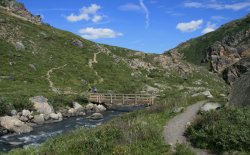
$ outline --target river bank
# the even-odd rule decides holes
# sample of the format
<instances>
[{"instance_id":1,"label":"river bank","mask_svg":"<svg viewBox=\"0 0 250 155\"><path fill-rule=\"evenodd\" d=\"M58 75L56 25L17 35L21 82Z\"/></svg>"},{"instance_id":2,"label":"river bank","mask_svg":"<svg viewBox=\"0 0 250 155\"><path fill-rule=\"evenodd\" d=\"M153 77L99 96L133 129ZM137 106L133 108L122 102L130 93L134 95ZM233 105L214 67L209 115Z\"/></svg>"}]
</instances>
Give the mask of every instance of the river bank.
<instances>
[{"instance_id":1,"label":"river bank","mask_svg":"<svg viewBox=\"0 0 250 155\"><path fill-rule=\"evenodd\" d=\"M91 113L85 116L65 117L64 117L62 121L53 123L48 123L41 125L37 125L33 127L33 131L29 133L17 134L17 133L5 135L0 137L0 151L5 152L7 152L13 149L18 148L27 148L31 146L38 146L49 138L59 135L68 133L76 129L83 128L91 128L102 125L104 123L114 118L123 114L137 110L143 109L146 107L142 106L131 106L127 107L121 107L117 109L109 110L102 112L103 118L101 119L95 120L88 118L91 114Z\"/></svg>"}]
</instances>

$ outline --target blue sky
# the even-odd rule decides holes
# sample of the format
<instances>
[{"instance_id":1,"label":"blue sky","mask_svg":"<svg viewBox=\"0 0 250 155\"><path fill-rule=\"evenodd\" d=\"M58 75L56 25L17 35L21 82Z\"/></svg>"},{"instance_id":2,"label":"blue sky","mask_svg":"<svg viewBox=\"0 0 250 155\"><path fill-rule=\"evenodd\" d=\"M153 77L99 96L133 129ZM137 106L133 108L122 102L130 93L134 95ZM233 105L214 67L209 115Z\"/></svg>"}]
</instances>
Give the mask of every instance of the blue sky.
<instances>
[{"instance_id":1,"label":"blue sky","mask_svg":"<svg viewBox=\"0 0 250 155\"><path fill-rule=\"evenodd\" d=\"M243 17L250 12L250 0L166 0L69 0L17 0L23 3L34 14L39 14L43 16L43 21L57 28L69 31L88 39L101 43L118 46L141 51L155 53L161 53L176 46L182 42L187 40L215 30L221 25L235 19Z\"/></svg>"}]
</instances>

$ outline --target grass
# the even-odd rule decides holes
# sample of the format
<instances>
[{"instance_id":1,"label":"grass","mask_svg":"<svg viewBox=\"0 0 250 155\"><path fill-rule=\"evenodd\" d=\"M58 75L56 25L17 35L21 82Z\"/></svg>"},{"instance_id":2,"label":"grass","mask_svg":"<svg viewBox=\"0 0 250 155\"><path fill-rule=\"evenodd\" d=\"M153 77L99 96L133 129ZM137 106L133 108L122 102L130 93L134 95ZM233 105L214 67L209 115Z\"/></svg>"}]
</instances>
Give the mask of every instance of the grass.
<instances>
[{"instance_id":1,"label":"grass","mask_svg":"<svg viewBox=\"0 0 250 155\"><path fill-rule=\"evenodd\" d=\"M163 131L163 127L170 118L176 115L173 111L174 107L179 106L187 106L200 100L203 98L185 98L181 92L175 92L179 94L178 98L167 99L165 100L160 100L154 105L148 109L133 112L114 119L107 123L99 127L92 129L78 129L67 134L59 136L49 140L40 147L39 148L19 149L9 152L9 154L63 154L67 155L74 154L118 154L134 154L132 155L149 154L155 155L162 154L172 154L171 150L169 146L165 144L162 133ZM181 148L183 151L181 152L187 152L187 149Z\"/></svg>"},{"instance_id":2,"label":"grass","mask_svg":"<svg viewBox=\"0 0 250 155\"><path fill-rule=\"evenodd\" d=\"M206 113L204 113L199 117L196 120L189 128L187 131L187 134L191 141L196 147L208 149L212 150L218 153L229 152L240 151L250 153L250 132L249 128L250 124L250 107L243 108L227 107L217 111L213 111Z\"/></svg>"}]
</instances>

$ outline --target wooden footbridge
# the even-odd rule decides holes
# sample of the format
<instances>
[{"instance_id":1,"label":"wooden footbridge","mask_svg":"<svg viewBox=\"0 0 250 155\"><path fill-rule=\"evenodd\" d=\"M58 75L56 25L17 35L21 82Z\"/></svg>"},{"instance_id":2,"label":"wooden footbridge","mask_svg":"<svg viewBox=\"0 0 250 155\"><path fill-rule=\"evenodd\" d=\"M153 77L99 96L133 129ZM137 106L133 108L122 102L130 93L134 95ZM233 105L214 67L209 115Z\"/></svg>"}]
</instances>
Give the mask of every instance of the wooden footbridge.
<instances>
[{"instance_id":1,"label":"wooden footbridge","mask_svg":"<svg viewBox=\"0 0 250 155\"><path fill-rule=\"evenodd\" d=\"M154 104L154 101L156 97L155 95L145 94L112 94L96 93L93 93L89 94L89 101L91 102L104 103L108 105L150 105Z\"/></svg>"}]
</instances>

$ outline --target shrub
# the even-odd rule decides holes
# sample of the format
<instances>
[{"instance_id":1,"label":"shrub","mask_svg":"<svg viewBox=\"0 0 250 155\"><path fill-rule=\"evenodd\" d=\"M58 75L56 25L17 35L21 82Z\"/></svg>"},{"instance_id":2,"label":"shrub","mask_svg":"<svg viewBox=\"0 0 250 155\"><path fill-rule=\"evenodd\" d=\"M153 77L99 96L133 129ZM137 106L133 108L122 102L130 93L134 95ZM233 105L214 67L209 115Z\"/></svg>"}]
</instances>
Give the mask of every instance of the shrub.
<instances>
[{"instance_id":1,"label":"shrub","mask_svg":"<svg viewBox=\"0 0 250 155\"><path fill-rule=\"evenodd\" d=\"M210 149L218 153L235 150L240 151L250 151L250 129L249 131L250 123L250 108L226 108L217 111L213 111L203 114L189 127L187 131L187 135L191 141L196 147Z\"/></svg>"}]
</instances>

